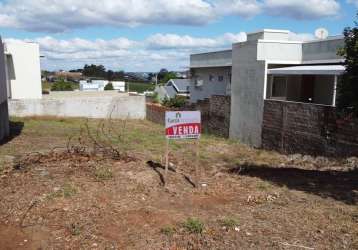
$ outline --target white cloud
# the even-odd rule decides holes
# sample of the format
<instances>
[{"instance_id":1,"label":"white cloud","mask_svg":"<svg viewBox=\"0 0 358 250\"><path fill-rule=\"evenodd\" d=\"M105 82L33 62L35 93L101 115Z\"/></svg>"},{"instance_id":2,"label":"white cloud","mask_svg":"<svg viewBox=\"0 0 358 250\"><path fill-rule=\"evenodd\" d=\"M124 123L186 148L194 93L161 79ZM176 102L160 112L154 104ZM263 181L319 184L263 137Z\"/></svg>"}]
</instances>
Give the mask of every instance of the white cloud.
<instances>
[{"instance_id":1,"label":"white cloud","mask_svg":"<svg viewBox=\"0 0 358 250\"><path fill-rule=\"evenodd\" d=\"M0 5L0 26L19 28L32 31L41 31L60 32L75 28L104 25L113 26L134 26L142 24L159 24L161 23L172 24L195 25L206 24L216 18L211 4L203 0L119 0L57 0L13 0Z\"/></svg>"},{"instance_id":2,"label":"white cloud","mask_svg":"<svg viewBox=\"0 0 358 250\"><path fill-rule=\"evenodd\" d=\"M217 0L217 1L213 3L213 4L218 15L237 15L242 17L246 17L246 18L255 16L261 12L261 5L258 1L254 0Z\"/></svg>"},{"instance_id":3,"label":"white cloud","mask_svg":"<svg viewBox=\"0 0 358 250\"><path fill-rule=\"evenodd\" d=\"M358 8L358 0L349 0L346 2L353 4Z\"/></svg>"},{"instance_id":4,"label":"white cloud","mask_svg":"<svg viewBox=\"0 0 358 250\"><path fill-rule=\"evenodd\" d=\"M57 39L50 36L41 37L33 39L26 39L22 40L12 39L5 39L5 42L35 42L39 44L41 53L44 57L42 61L43 69L70 69L78 67L82 68L85 63L103 64L108 68L118 70L119 68L131 71L151 71L158 70L163 67L173 69L181 69L189 66L189 54L194 53L231 48L232 43L246 40L246 34L243 32L237 34L227 33L217 37L211 38L199 38L186 35L182 36L175 34L154 34L140 41L129 40L123 37L107 40L100 39L94 40L88 40L79 38L64 40ZM138 66L140 62L141 66Z\"/></svg>"},{"instance_id":5,"label":"white cloud","mask_svg":"<svg viewBox=\"0 0 358 250\"><path fill-rule=\"evenodd\" d=\"M62 32L80 28L107 26L116 27L127 26L132 27L145 24L188 25L203 25L208 24L224 16L231 15L247 18L256 16L260 13L275 16L284 16L297 19L313 19L336 16L339 12L340 6L337 0L169 0L66 0L9 0L0 4L0 27L15 28L31 31L52 32ZM352 2L357 3L357 0L347 0Z\"/></svg>"},{"instance_id":6,"label":"white cloud","mask_svg":"<svg viewBox=\"0 0 358 250\"><path fill-rule=\"evenodd\" d=\"M236 42L245 41L246 39L246 33L242 32L237 34L227 33L221 36L214 38L198 38L186 35L187 36L181 36L174 34L156 34L149 37L146 41L148 47L155 49L163 49L198 48L214 48L223 47L229 45Z\"/></svg>"},{"instance_id":7,"label":"white cloud","mask_svg":"<svg viewBox=\"0 0 358 250\"><path fill-rule=\"evenodd\" d=\"M338 15L340 10L340 4L335 0L265 0L264 5L265 13L269 15L276 16L283 16L292 18L297 19L317 19L327 17L333 17Z\"/></svg>"}]
</instances>

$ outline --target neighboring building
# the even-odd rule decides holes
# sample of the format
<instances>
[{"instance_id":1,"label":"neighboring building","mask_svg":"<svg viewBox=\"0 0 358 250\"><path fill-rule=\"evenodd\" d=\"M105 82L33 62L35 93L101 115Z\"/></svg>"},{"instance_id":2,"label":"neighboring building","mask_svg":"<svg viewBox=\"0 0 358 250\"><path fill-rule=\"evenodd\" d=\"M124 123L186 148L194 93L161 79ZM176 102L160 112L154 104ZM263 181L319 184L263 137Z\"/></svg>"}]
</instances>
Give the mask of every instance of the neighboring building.
<instances>
[{"instance_id":1,"label":"neighboring building","mask_svg":"<svg viewBox=\"0 0 358 250\"><path fill-rule=\"evenodd\" d=\"M203 100L209 98L213 95L230 95L231 89L231 78L232 56L232 50L227 50L225 51L220 51L216 52L199 54L190 55L191 81L189 90L190 92L190 102L194 103L199 100Z\"/></svg>"},{"instance_id":2,"label":"neighboring building","mask_svg":"<svg viewBox=\"0 0 358 250\"><path fill-rule=\"evenodd\" d=\"M231 107L230 137L238 139L243 142L257 147L261 146L264 107L265 99L275 98L285 101L307 102L335 106L337 76L343 72L340 65L344 60L337 54L337 50L345 44L342 36L305 42L289 40L289 31L279 30L264 30L259 32L248 34L246 42L237 43L233 45L233 53Z\"/></svg>"},{"instance_id":3,"label":"neighboring building","mask_svg":"<svg viewBox=\"0 0 358 250\"><path fill-rule=\"evenodd\" d=\"M106 80L94 80L90 81L82 80L80 82L80 91L104 91L105 86L110 82ZM125 92L125 82L119 81L111 81L112 84L115 91L116 90L121 92Z\"/></svg>"},{"instance_id":4,"label":"neighboring building","mask_svg":"<svg viewBox=\"0 0 358 250\"><path fill-rule=\"evenodd\" d=\"M336 85L340 74L344 73L343 58L337 55L337 50L345 44L342 36L304 42L300 41L289 41L289 31L281 30L265 30L247 34L247 41L233 44L232 51L223 51L193 55L191 57L192 82L190 90L192 102L214 95L231 95L230 138L238 139L247 144L258 147L262 145L262 134L265 100L273 99L285 102L299 102L323 105L335 106L336 94ZM224 74L224 80L220 82L215 80ZM225 75L231 75L232 69L232 77L225 78ZM214 79L211 83L210 79Z\"/></svg>"},{"instance_id":5,"label":"neighboring building","mask_svg":"<svg viewBox=\"0 0 358 250\"><path fill-rule=\"evenodd\" d=\"M112 84L115 91L116 90L121 92L125 92L125 82L123 81L111 81Z\"/></svg>"},{"instance_id":6,"label":"neighboring building","mask_svg":"<svg viewBox=\"0 0 358 250\"><path fill-rule=\"evenodd\" d=\"M8 97L11 99L38 99L42 98L41 72L40 65L40 60L39 45L35 43L16 42L4 43L5 53L6 57L5 58L6 63L7 79Z\"/></svg>"},{"instance_id":7,"label":"neighboring building","mask_svg":"<svg viewBox=\"0 0 358 250\"><path fill-rule=\"evenodd\" d=\"M104 91L104 87L110 82L106 80L93 80L89 81L85 80L81 80L80 83L80 91Z\"/></svg>"},{"instance_id":8,"label":"neighboring building","mask_svg":"<svg viewBox=\"0 0 358 250\"><path fill-rule=\"evenodd\" d=\"M158 96L161 101L165 98L172 98L178 95L178 96L182 96L189 97L190 95L189 89L190 87L190 79L171 79L163 86L157 86L154 91L154 92L158 93Z\"/></svg>"},{"instance_id":9,"label":"neighboring building","mask_svg":"<svg viewBox=\"0 0 358 250\"><path fill-rule=\"evenodd\" d=\"M9 135L9 126L8 105L7 98L8 96L7 94L6 71L5 56L3 43L2 42L0 37L0 141L2 140Z\"/></svg>"}]
</instances>

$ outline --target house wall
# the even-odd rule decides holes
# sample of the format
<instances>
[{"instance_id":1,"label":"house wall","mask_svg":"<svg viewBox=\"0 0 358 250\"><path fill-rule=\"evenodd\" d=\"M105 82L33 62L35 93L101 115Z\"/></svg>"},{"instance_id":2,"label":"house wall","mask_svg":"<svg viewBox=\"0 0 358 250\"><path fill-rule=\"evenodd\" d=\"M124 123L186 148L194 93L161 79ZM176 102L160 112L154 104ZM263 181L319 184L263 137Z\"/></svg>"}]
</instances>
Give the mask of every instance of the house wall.
<instances>
[{"instance_id":1,"label":"house wall","mask_svg":"<svg viewBox=\"0 0 358 250\"><path fill-rule=\"evenodd\" d=\"M217 67L213 68L196 68L192 69L192 77L189 89L190 93L190 102L193 103L197 102L199 100L204 100L205 98L209 98L213 95L230 95L231 67ZM194 83L198 80L203 80L203 85L196 87ZM223 81L219 81L217 77L222 76L224 77ZM211 74L213 77L212 81L209 80Z\"/></svg>"},{"instance_id":2,"label":"house wall","mask_svg":"<svg viewBox=\"0 0 358 250\"><path fill-rule=\"evenodd\" d=\"M340 119L336 117L335 108L330 106L303 103L287 102L272 100L265 100L263 125L262 140L262 148L269 150L276 150L283 153L297 153L313 155L321 155L337 157L358 156L358 120L348 119Z\"/></svg>"},{"instance_id":3,"label":"house wall","mask_svg":"<svg viewBox=\"0 0 358 250\"><path fill-rule=\"evenodd\" d=\"M0 37L0 141L4 139L5 137L9 135L9 118L8 113L7 94L6 71L5 62L5 57L3 44Z\"/></svg>"},{"instance_id":4,"label":"house wall","mask_svg":"<svg viewBox=\"0 0 358 250\"><path fill-rule=\"evenodd\" d=\"M302 59L304 63L318 61L318 62L327 60L330 61L336 61L336 62L343 59L342 57L337 55L337 53L338 49L343 47L344 45L344 41L343 37L336 37L332 38L329 38L325 40L312 41L304 43L303 42L302 49Z\"/></svg>"},{"instance_id":5,"label":"house wall","mask_svg":"<svg viewBox=\"0 0 358 250\"><path fill-rule=\"evenodd\" d=\"M281 61L283 62L300 63L302 59L302 43L298 42L291 42L282 40L282 42L276 41L271 41L259 40L257 43L257 60L262 60L279 62Z\"/></svg>"},{"instance_id":6,"label":"house wall","mask_svg":"<svg viewBox=\"0 0 358 250\"><path fill-rule=\"evenodd\" d=\"M231 96L231 111L230 134L230 138L238 139L244 143L256 146L261 146L261 128L264 103L263 101L266 72L266 65L264 61L257 61L257 41L247 41L249 42L234 44L233 47L233 62L232 73Z\"/></svg>"},{"instance_id":7,"label":"house wall","mask_svg":"<svg viewBox=\"0 0 358 250\"><path fill-rule=\"evenodd\" d=\"M41 78L40 61L39 45L34 43L6 43L6 52L11 55L11 60L7 60L8 67L9 71L13 71L10 76L11 96L12 99L40 99L42 96Z\"/></svg>"},{"instance_id":8,"label":"house wall","mask_svg":"<svg viewBox=\"0 0 358 250\"><path fill-rule=\"evenodd\" d=\"M197 54L190 55L190 66L191 68L212 67L218 67L231 66L232 64L232 50L227 50L223 51L220 51L207 53Z\"/></svg>"}]
</instances>

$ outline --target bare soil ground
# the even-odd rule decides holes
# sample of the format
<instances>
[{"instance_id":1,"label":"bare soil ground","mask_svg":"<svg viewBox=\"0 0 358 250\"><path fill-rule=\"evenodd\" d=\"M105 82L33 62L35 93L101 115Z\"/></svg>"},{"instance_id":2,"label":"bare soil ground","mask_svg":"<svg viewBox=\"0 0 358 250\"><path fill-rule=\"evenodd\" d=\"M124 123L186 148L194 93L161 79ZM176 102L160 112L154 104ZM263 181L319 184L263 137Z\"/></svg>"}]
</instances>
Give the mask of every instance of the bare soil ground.
<instances>
[{"instance_id":1,"label":"bare soil ground","mask_svg":"<svg viewBox=\"0 0 358 250\"><path fill-rule=\"evenodd\" d=\"M120 141L113 141L114 145L128 155L118 158L101 154L97 155L71 151L67 151L68 138L80 134L80 128L85 120L77 119L33 118L29 119L12 119L12 138L0 146L0 249L201 249L358 249L358 159L330 159L297 155L285 156L273 152L251 149L239 143L211 136L203 136L200 146L200 188L194 188L195 174L195 155L192 143L187 141L173 142L171 147L169 179L164 180L163 157L165 144L162 127L146 121L128 121L125 128L122 121L115 121L114 126L121 129L123 135ZM95 132L98 121L92 120L89 125Z\"/></svg>"}]
</instances>

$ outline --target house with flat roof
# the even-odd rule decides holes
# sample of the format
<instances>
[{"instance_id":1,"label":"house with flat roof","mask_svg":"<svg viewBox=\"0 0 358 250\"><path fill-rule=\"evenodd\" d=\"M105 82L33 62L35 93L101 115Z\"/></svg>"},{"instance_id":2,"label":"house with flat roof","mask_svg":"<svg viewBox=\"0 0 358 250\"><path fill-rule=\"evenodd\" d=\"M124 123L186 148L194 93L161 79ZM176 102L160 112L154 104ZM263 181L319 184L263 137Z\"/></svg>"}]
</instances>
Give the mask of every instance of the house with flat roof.
<instances>
[{"instance_id":1,"label":"house with flat roof","mask_svg":"<svg viewBox=\"0 0 358 250\"><path fill-rule=\"evenodd\" d=\"M35 43L19 42L4 42L5 58L5 63L7 75L7 83L8 99L42 99L41 71L40 66L40 58L39 45Z\"/></svg>"},{"instance_id":2,"label":"house with flat roof","mask_svg":"<svg viewBox=\"0 0 358 250\"><path fill-rule=\"evenodd\" d=\"M273 99L288 102L299 102L335 106L337 78L345 69L341 67L344 59L337 55L337 50L345 44L342 36L303 42L301 41L289 41L289 31L283 30L265 30L248 34L246 42L237 43L233 45L233 56L231 98L231 107L230 138L236 138L245 143L258 147L262 146L262 134L265 100Z\"/></svg>"},{"instance_id":3,"label":"house with flat roof","mask_svg":"<svg viewBox=\"0 0 358 250\"><path fill-rule=\"evenodd\" d=\"M9 121L8 108L8 104L7 100L8 98L7 93L6 72L4 46L2 42L0 36L0 141L2 140L9 135Z\"/></svg>"},{"instance_id":4,"label":"house with flat roof","mask_svg":"<svg viewBox=\"0 0 358 250\"><path fill-rule=\"evenodd\" d=\"M247 41L233 44L231 50L191 55L190 60L190 66L192 73L191 87L190 89L192 102L203 98L207 98L211 95L231 95L230 138L237 139L247 144L261 148L263 135L264 117L271 117L266 113L265 105L272 107L272 102L279 102L278 109L285 103L301 103L309 105L318 105L326 107L335 107L336 101L336 88L340 75L346 70L343 65L344 59L337 54L338 49L344 46L344 40L342 36L331 37L309 41L291 41L288 30L264 30L247 34ZM291 113L284 113L285 121L290 118ZM215 80L220 76L225 76L223 81ZM279 124L284 129L285 125ZM308 117L310 113L306 112Z\"/></svg>"},{"instance_id":5,"label":"house with flat roof","mask_svg":"<svg viewBox=\"0 0 358 250\"><path fill-rule=\"evenodd\" d=\"M232 50L227 50L223 51L219 51L215 52L198 54L194 54L190 56L190 64L191 78L189 90L190 94L190 102L192 103L209 98L214 95L230 95L231 87L232 56Z\"/></svg>"}]
</instances>

